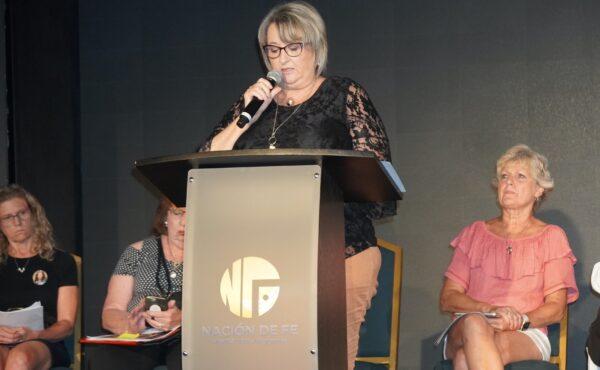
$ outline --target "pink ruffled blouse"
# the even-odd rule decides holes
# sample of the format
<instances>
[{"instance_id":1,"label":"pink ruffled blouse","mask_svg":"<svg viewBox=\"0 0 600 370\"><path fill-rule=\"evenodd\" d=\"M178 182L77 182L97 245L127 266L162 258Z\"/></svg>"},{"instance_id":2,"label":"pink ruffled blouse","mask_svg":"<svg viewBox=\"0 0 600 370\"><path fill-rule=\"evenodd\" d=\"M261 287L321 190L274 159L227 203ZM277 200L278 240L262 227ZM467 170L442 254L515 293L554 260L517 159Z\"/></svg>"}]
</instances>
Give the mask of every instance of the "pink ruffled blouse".
<instances>
[{"instance_id":1,"label":"pink ruffled blouse","mask_svg":"<svg viewBox=\"0 0 600 370\"><path fill-rule=\"evenodd\" d=\"M455 250L452 260L445 274L446 277L461 285L465 290L467 295L475 300L498 306L512 306L520 312L527 313L544 304L544 297L561 289L567 288L567 303L575 301L579 295L575 280L573 266L577 260L571 250L565 232L557 225L547 225L540 234L517 239L507 239L496 235L488 230L484 221L477 221L463 229L451 243Z\"/></svg>"}]
</instances>

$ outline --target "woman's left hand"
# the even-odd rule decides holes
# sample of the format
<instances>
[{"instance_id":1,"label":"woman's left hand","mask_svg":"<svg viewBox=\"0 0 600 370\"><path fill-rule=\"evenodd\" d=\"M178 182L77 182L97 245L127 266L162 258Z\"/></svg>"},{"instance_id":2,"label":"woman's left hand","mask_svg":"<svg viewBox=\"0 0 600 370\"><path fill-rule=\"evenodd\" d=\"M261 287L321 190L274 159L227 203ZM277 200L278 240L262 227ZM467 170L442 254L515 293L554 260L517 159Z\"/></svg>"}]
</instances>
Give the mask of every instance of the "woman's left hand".
<instances>
[{"instance_id":1,"label":"woman's left hand","mask_svg":"<svg viewBox=\"0 0 600 370\"><path fill-rule=\"evenodd\" d=\"M180 309L176 307L175 299L168 302L168 309L165 311L160 311L156 312L146 311L144 314L148 323L153 327L164 331L168 331L181 324L182 313Z\"/></svg>"},{"instance_id":2,"label":"woman's left hand","mask_svg":"<svg viewBox=\"0 0 600 370\"><path fill-rule=\"evenodd\" d=\"M513 307L507 306L505 307L499 307L494 311L500 316L497 318L492 318L488 320L491 326L495 329L499 331L513 331L521 329L523 319L522 314Z\"/></svg>"},{"instance_id":3,"label":"woman's left hand","mask_svg":"<svg viewBox=\"0 0 600 370\"><path fill-rule=\"evenodd\" d=\"M27 327L19 327L15 328L15 333L18 337L17 341L19 342L28 341L26 340L36 339L38 336L39 332L37 331L32 330Z\"/></svg>"}]
</instances>

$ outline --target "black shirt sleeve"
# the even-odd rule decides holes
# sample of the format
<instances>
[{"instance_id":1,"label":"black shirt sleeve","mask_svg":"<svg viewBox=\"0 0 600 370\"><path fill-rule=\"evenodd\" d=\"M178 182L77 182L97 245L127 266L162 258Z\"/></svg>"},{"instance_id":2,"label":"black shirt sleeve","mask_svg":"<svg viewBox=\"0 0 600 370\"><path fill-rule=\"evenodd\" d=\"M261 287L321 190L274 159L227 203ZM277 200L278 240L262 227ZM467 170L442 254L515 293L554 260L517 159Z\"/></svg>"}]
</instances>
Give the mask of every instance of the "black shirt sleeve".
<instances>
[{"instance_id":1,"label":"black shirt sleeve","mask_svg":"<svg viewBox=\"0 0 600 370\"><path fill-rule=\"evenodd\" d=\"M55 261L57 266L58 278L58 287L65 286L78 286L78 280L76 264L72 256L68 253L56 250L55 255Z\"/></svg>"}]
</instances>

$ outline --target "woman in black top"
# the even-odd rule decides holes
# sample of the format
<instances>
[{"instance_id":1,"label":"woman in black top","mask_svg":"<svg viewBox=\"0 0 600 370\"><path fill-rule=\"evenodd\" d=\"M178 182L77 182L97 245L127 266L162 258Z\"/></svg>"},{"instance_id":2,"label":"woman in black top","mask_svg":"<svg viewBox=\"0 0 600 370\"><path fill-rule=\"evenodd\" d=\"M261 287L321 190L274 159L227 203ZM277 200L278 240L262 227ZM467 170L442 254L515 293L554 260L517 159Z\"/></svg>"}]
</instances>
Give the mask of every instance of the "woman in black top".
<instances>
[{"instance_id":1,"label":"woman in black top","mask_svg":"<svg viewBox=\"0 0 600 370\"><path fill-rule=\"evenodd\" d=\"M303 2L291 2L274 7L263 20L258 31L258 38L266 68L280 72L283 80L274 89L264 77L248 88L240 98L229 110L201 149L212 151L237 149L296 148L342 149L372 152L380 160L390 160L389 144L383 124L366 92L359 84L348 78L322 76L327 60L327 42L324 22L317 11L311 6ZM353 369L358 341L358 330L375 292L380 261L372 220L395 214L395 203L376 204L372 203L346 203L345 208L345 236L348 343L348 366ZM254 97L264 101L261 107L248 124L242 127L237 126L241 113Z\"/></svg>"},{"instance_id":2,"label":"woman in black top","mask_svg":"<svg viewBox=\"0 0 600 370\"><path fill-rule=\"evenodd\" d=\"M0 369L47 369L53 366L69 366L71 362L63 341L72 332L76 317L78 292L76 267L73 258L68 254L55 248L51 226L40 203L29 193L18 185L11 185L0 190L0 310L4 311L28 307L38 300L44 308L44 330L34 330L28 327L10 326L0 326Z\"/></svg>"}]
</instances>

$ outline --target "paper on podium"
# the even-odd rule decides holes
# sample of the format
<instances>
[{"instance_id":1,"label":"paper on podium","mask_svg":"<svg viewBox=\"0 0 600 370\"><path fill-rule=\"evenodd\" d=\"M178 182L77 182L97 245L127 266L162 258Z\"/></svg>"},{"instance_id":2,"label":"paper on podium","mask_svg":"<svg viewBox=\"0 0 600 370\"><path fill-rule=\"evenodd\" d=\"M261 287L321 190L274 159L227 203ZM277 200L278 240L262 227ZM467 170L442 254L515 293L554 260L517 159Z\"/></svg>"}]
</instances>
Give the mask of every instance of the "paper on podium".
<instances>
[{"instance_id":1,"label":"paper on podium","mask_svg":"<svg viewBox=\"0 0 600 370\"><path fill-rule=\"evenodd\" d=\"M39 301L38 301L26 308L13 311L0 311L0 326L17 327L27 327L33 330L44 330L43 317L43 307Z\"/></svg>"},{"instance_id":2,"label":"paper on podium","mask_svg":"<svg viewBox=\"0 0 600 370\"><path fill-rule=\"evenodd\" d=\"M390 161L379 161L382 165L385 172L388 176L394 185L401 193L405 193L406 191L404 185L396 171Z\"/></svg>"}]
</instances>

